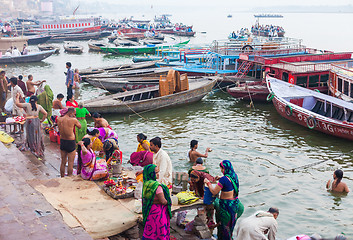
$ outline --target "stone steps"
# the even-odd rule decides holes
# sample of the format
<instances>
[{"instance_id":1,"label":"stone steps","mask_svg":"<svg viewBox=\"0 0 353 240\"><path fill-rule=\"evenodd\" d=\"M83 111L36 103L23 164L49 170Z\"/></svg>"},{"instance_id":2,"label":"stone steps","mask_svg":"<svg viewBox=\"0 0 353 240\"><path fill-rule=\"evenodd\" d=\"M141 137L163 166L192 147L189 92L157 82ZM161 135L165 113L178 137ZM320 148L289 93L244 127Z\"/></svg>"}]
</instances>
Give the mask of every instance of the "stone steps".
<instances>
[{"instance_id":1,"label":"stone steps","mask_svg":"<svg viewBox=\"0 0 353 240\"><path fill-rule=\"evenodd\" d=\"M46 200L44 196L31 187L26 180L37 179L46 179L58 176L56 166L60 166L60 162L58 162L48 154L44 161L39 160L30 153L25 152L25 155L12 144L7 147L0 141L0 161L2 166L0 170L0 239L14 240L23 239L37 240L44 239L73 239L82 240L92 238L81 228L70 229L63 221L61 216ZM34 210L39 210L43 212L49 211L52 213L42 217L38 217Z\"/></svg>"}]
</instances>

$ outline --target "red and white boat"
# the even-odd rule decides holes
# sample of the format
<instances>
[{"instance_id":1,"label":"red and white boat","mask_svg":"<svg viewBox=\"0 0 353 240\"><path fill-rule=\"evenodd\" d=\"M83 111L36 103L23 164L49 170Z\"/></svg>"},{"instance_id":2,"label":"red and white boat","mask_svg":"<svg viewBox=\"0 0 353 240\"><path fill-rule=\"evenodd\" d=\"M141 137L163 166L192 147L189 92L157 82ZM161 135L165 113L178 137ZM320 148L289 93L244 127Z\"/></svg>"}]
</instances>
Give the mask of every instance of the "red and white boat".
<instances>
[{"instance_id":1,"label":"red and white boat","mask_svg":"<svg viewBox=\"0 0 353 240\"><path fill-rule=\"evenodd\" d=\"M297 123L307 128L345 139L353 140L353 103L347 102L343 100L315 91L295 85L291 84L275 78L267 76L266 79L268 88L271 93L270 97L278 113L283 117L289 120Z\"/></svg>"},{"instance_id":2,"label":"red and white boat","mask_svg":"<svg viewBox=\"0 0 353 240\"><path fill-rule=\"evenodd\" d=\"M40 21L39 26L39 28L36 28L31 30L32 32L41 33L55 34L64 33L75 33L96 32L101 31L102 24L100 18L90 17L86 18L73 17L69 18L59 18L51 20L44 20Z\"/></svg>"},{"instance_id":3,"label":"red and white boat","mask_svg":"<svg viewBox=\"0 0 353 240\"><path fill-rule=\"evenodd\" d=\"M329 90L331 95L347 101L353 102L353 60L343 64L333 64L330 72L329 83L328 81Z\"/></svg>"},{"instance_id":4,"label":"red and white boat","mask_svg":"<svg viewBox=\"0 0 353 240\"><path fill-rule=\"evenodd\" d=\"M328 92L327 82L329 78L330 71L333 67L332 63L345 64L351 60L352 53L348 52L342 53L327 52L323 53L312 53L315 49L311 49L308 53L299 55L291 55L276 57L255 56L252 60L246 60L242 59L238 60L240 65L239 66L237 75L233 79L234 82L239 81L243 79L249 81L227 89L229 94L236 98L247 100L251 99L257 101L265 101L269 93L264 78L265 73L271 73L275 78L313 90L316 89L324 93Z\"/></svg>"}]
</instances>

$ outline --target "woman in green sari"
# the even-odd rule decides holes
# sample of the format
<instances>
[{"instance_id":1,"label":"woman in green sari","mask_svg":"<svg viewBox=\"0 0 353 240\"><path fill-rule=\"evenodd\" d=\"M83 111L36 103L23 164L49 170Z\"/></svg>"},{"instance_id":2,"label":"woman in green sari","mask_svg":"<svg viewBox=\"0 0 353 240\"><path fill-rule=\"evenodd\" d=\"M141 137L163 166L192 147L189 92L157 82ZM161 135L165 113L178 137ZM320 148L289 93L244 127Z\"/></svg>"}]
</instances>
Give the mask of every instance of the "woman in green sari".
<instances>
[{"instance_id":1,"label":"woman in green sari","mask_svg":"<svg viewBox=\"0 0 353 240\"><path fill-rule=\"evenodd\" d=\"M227 240L232 239L232 236L237 219L241 216L244 210L244 206L243 205L238 198L239 190L239 183L237 175L234 170L230 161L228 160L223 160L220 164L221 171L225 175L220 178L218 184L213 188L209 180L205 177L205 182L208 186L213 195L217 194L221 191L220 198L215 200L214 204L216 211L216 220L218 225L217 230L218 239Z\"/></svg>"},{"instance_id":2,"label":"woman in green sari","mask_svg":"<svg viewBox=\"0 0 353 240\"><path fill-rule=\"evenodd\" d=\"M143 236L142 240L170 240L170 218L172 217L171 212L171 200L169 190L166 185L163 184L156 181L158 177L159 171L155 164L150 164L145 166L143 172L143 181L142 204L143 219L144 229Z\"/></svg>"},{"instance_id":3,"label":"woman in green sari","mask_svg":"<svg viewBox=\"0 0 353 240\"><path fill-rule=\"evenodd\" d=\"M87 131L87 126L86 115L91 116L91 115L87 109L83 107L83 105L84 104L80 103L78 104L78 108L76 108L76 117L81 124L81 129L75 128L76 142L77 143L82 140L82 138L86 135Z\"/></svg>"}]
</instances>

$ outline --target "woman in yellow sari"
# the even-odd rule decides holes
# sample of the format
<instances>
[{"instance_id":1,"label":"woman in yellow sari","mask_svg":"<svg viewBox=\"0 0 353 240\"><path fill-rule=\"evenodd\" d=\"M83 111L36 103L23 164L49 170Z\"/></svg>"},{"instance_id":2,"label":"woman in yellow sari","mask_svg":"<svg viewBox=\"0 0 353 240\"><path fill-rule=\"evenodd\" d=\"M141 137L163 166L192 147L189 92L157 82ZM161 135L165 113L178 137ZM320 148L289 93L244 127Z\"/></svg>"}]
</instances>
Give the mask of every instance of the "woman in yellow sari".
<instances>
[{"instance_id":1,"label":"woman in yellow sari","mask_svg":"<svg viewBox=\"0 0 353 240\"><path fill-rule=\"evenodd\" d=\"M137 135L137 140L139 143L137 149L136 153L137 152L146 151L150 151L150 143L146 140L147 138L147 136L142 133L141 133Z\"/></svg>"},{"instance_id":2,"label":"woman in yellow sari","mask_svg":"<svg viewBox=\"0 0 353 240\"><path fill-rule=\"evenodd\" d=\"M88 128L87 130L87 134L82 138L89 138L91 140L92 144L92 149L94 152L99 151L103 151L103 144L99 138L98 138L100 134L99 130L95 128Z\"/></svg>"}]
</instances>

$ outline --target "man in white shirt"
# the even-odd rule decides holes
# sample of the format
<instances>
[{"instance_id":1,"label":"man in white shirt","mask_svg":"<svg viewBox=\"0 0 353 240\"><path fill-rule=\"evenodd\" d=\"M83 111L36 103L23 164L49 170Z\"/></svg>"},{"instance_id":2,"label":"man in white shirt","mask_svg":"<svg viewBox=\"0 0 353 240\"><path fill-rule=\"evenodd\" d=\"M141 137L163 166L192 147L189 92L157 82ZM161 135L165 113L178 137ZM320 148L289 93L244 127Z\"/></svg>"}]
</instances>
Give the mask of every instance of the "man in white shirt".
<instances>
[{"instance_id":1,"label":"man in white shirt","mask_svg":"<svg viewBox=\"0 0 353 240\"><path fill-rule=\"evenodd\" d=\"M237 235L236 239L247 240L275 240L277 229L277 222L276 220L279 214L279 210L277 208L271 207L267 212L261 211L255 213L255 214L248 217L242 220L238 226L237 231ZM268 237L266 236L268 233Z\"/></svg>"},{"instance_id":2,"label":"man in white shirt","mask_svg":"<svg viewBox=\"0 0 353 240\"><path fill-rule=\"evenodd\" d=\"M12 56L14 57L17 56L21 56L21 54L19 50L18 51L17 47L14 47L12 52Z\"/></svg>"},{"instance_id":3,"label":"man in white shirt","mask_svg":"<svg viewBox=\"0 0 353 240\"><path fill-rule=\"evenodd\" d=\"M21 88L17 85L17 78L15 77L11 77L9 81L10 81L11 87L11 97L14 99L16 99L17 94L19 93L20 97L20 99L24 100L25 97L23 92ZM13 110L12 112L14 116L23 116L23 112L22 108L17 107L16 104L13 104Z\"/></svg>"},{"instance_id":4,"label":"man in white shirt","mask_svg":"<svg viewBox=\"0 0 353 240\"><path fill-rule=\"evenodd\" d=\"M170 187L172 186L172 165L171 160L168 154L162 149L161 148L161 139L158 137L156 137L150 140L150 150L154 153L153 156L153 164L155 164L159 169L159 177L157 181L166 185Z\"/></svg>"},{"instance_id":5,"label":"man in white shirt","mask_svg":"<svg viewBox=\"0 0 353 240\"><path fill-rule=\"evenodd\" d=\"M10 50L7 50L5 54L6 57L12 57L12 52L11 54Z\"/></svg>"}]
</instances>

